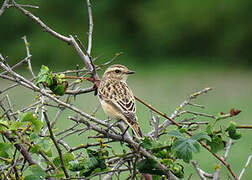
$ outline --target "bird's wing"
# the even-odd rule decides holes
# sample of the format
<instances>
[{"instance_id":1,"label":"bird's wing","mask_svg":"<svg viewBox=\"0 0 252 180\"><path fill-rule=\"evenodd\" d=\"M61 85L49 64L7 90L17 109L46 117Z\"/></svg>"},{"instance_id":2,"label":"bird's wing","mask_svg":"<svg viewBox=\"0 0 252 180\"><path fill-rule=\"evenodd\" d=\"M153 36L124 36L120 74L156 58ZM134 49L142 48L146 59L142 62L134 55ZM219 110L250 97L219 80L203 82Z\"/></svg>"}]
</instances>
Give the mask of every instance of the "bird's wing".
<instances>
[{"instance_id":1,"label":"bird's wing","mask_svg":"<svg viewBox=\"0 0 252 180\"><path fill-rule=\"evenodd\" d=\"M142 133L138 125L136 114L136 110L135 99L133 94L129 87L128 87L126 83L122 82L117 82L109 81L106 83L102 83L99 88L98 91L99 98L104 101L112 107L116 111L123 115L123 121L124 119L127 123L133 130L138 137L141 138L143 137Z\"/></svg>"},{"instance_id":2,"label":"bird's wing","mask_svg":"<svg viewBox=\"0 0 252 180\"><path fill-rule=\"evenodd\" d=\"M136 122L136 109L134 96L132 92L125 82L118 82L108 81L106 82L101 84L98 90L99 98L105 101L111 105L117 110L121 110L120 111L125 117L130 119L134 122Z\"/></svg>"}]
</instances>

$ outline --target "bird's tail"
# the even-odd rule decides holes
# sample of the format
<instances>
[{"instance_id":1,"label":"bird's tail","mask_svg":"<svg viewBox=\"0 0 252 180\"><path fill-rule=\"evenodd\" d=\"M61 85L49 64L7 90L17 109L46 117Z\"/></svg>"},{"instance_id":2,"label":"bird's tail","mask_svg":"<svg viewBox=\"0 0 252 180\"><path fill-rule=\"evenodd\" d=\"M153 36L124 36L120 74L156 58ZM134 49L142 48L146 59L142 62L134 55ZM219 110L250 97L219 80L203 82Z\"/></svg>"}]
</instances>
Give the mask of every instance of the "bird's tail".
<instances>
[{"instance_id":1,"label":"bird's tail","mask_svg":"<svg viewBox=\"0 0 252 180\"><path fill-rule=\"evenodd\" d=\"M138 139L144 139L142 132L140 128L136 122L135 123L130 125L130 126L132 129L134 133Z\"/></svg>"}]
</instances>

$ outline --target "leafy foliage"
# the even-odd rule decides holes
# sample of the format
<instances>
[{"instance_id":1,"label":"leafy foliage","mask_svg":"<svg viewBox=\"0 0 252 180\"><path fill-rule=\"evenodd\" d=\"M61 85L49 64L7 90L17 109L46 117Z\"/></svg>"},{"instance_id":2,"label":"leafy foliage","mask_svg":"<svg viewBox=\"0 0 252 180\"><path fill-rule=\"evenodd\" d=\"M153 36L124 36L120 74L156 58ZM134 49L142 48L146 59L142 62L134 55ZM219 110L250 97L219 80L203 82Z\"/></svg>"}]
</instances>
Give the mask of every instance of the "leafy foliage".
<instances>
[{"instance_id":1,"label":"leafy foliage","mask_svg":"<svg viewBox=\"0 0 252 180\"><path fill-rule=\"evenodd\" d=\"M31 112L25 113L19 113L19 118L21 123L24 122L30 122L32 125L35 133L39 133L42 127L43 127L43 123L35 117L33 116L33 112L29 111Z\"/></svg>"},{"instance_id":2,"label":"leafy foliage","mask_svg":"<svg viewBox=\"0 0 252 180\"><path fill-rule=\"evenodd\" d=\"M207 145L211 147L211 152L215 153L221 150L223 150L226 144L226 142L224 139L225 135L226 137L225 132L229 132L228 133L228 136L233 139L240 139L242 135L241 134L240 132L236 130L236 123L235 123L231 121L229 125L226 129L225 131L221 128L219 129L221 130L216 130L216 127L215 129L217 122L218 122L222 120L227 120L225 119L230 118L237 115L242 111L240 110L236 110L233 108L232 108L229 113L225 113L221 112L217 114L215 121L211 123L210 122L206 128L207 135L208 134L211 138L211 140L207 140Z\"/></svg>"},{"instance_id":3,"label":"leafy foliage","mask_svg":"<svg viewBox=\"0 0 252 180\"><path fill-rule=\"evenodd\" d=\"M215 153L219 151L224 149L225 145L225 141L222 140L222 136L220 135L214 135L212 136L210 141L207 141L207 145L211 147L211 152Z\"/></svg>"},{"instance_id":4,"label":"leafy foliage","mask_svg":"<svg viewBox=\"0 0 252 180\"><path fill-rule=\"evenodd\" d=\"M108 151L103 149L98 148L100 149L96 150L87 149L88 159L85 158L78 162L72 161L70 163L70 170L73 171L80 171L81 175L88 177L92 175L92 173L103 171L107 169L107 166L105 162L105 156L108 156Z\"/></svg>"},{"instance_id":5,"label":"leafy foliage","mask_svg":"<svg viewBox=\"0 0 252 180\"><path fill-rule=\"evenodd\" d=\"M231 121L228 128L225 130L229 132L228 133L229 137L235 140L240 139L242 135L241 134L238 130L237 132L236 126L236 123Z\"/></svg>"},{"instance_id":6,"label":"leafy foliage","mask_svg":"<svg viewBox=\"0 0 252 180\"><path fill-rule=\"evenodd\" d=\"M140 162L138 162L136 166L139 171L139 172L144 173L148 173L156 175L164 175L165 173L165 172L159 169L158 166L157 161L156 161L152 159L145 159L141 160Z\"/></svg>"},{"instance_id":7,"label":"leafy foliage","mask_svg":"<svg viewBox=\"0 0 252 180\"><path fill-rule=\"evenodd\" d=\"M34 165L30 166L28 170L32 173L30 174L26 176L25 175L25 180L35 180L46 179L44 178L48 175L43 171L45 170L43 170L37 165Z\"/></svg>"},{"instance_id":8,"label":"leafy foliage","mask_svg":"<svg viewBox=\"0 0 252 180\"><path fill-rule=\"evenodd\" d=\"M168 134L172 136L176 137L172 146L172 150L176 151L177 155L177 156L179 159L183 159L185 162L189 163L189 162L192 158L192 154L193 152L196 153L200 151L200 145L198 141L203 140L208 140L211 138L205 134L207 133L200 132L202 133L198 133L188 138L189 137L186 137L178 131L174 130L168 133Z\"/></svg>"},{"instance_id":9,"label":"leafy foliage","mask_svg":"<svg viewBox=\"0 0 252 180\"><path fill-rule=\"evenodd\" d=\"M43 84L44 86L49 88L54 94L62 96L63 95L64 95L66 90L68 86L68 82L64 79L63 79L65 75L63 74L59 74L53 75L52 71L51 73L48 67L44 65L42 65L39 73L36 79L36 85Z\"/></svg>"},{"instance_id":10,"label":"leafy foliage","mask_svg":"<svg viewBox=\"0 0 252 180\"><path fill-rule=\"evenodd\" d=\"M177 157L176 153L172 150L172 146L169 142L168 144L162 143L159 142L150 138L145 137L145 138L142 142L142 147L146 149L151 151L155 157L157 157L160 162L173 172L177 177L181 178L184 176L183 167L180 163L176 163L175 160ZM162 178L162 175L166 175L164 174L166 173L158 168L156 160L147 158L143 159L137 163L137 166L136 166L139 171L139 172L152 174L156 178ZM179 136L180 134L176 132L170 132Z\"/></svg>"},{"instance_id":11,"label":"leafy foliage","mask_svg":"<svg viewBox=\"0 0 252 180\"><path fill-rule=\"evenodd\" d=\"M62 156L64 164L68 169L70 165L70 162L74 160L74 155L71 153L64 153ZM56 167L60 167L61 163L59 155L57 158L56 156L53 160L53 164L54 163Z\"/></svg>"}]
</instances>

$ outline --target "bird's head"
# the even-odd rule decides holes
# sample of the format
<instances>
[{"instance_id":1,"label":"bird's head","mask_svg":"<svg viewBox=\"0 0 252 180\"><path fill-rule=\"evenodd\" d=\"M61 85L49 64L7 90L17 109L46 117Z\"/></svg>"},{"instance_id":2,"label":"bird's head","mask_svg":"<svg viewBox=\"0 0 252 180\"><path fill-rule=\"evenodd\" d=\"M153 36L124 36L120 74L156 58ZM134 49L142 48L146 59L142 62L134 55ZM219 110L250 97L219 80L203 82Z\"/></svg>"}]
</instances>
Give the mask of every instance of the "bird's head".
<instances>
[{"instance_id":1,"label":"bird's head","mask_svg":"<svg viewBox=\"0 0 252 180\"><path fill-rule=\"evenodd\" d=\"M113 65L106 69L106 71L104 73L103 78L108 78L115 79L121 81L126 82L127 79L129 74L133 74L136 72L134 71L129 70L126 66L120 65Z\"/></svg>"}]
</instances>

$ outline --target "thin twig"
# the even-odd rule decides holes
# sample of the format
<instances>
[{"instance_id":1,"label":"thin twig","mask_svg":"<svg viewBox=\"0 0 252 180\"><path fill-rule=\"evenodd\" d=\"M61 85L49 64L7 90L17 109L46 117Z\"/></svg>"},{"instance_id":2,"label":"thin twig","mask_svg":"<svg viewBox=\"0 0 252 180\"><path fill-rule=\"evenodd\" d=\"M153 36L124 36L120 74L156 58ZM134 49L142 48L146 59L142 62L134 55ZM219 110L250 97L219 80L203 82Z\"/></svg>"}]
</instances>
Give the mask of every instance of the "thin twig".
<instances>
[{"instance_id":1,"label":"thin twig","mask_svg":"<svg viewBox=\"0 0 252 180\"><path fill-rule=\"evenodd\" d=\"M23 59L11 67L12 71L13 70L18 67L22 65L28 61L28 60L31 56L32 55L28 56ZM3 75L7 74L7 71L5 71L0 74ZM0 54L1 59L3 60L4 59L2 55Z\"/></svg>"},{"instance_id":2,"label":"thin twig","mask_svg":"<svg viewBox=\"0 0 252 180\"><path fill-rule=\"evenodd\" d=\"M201 169L199 168L197 162L195 161L193 161L191 162L195 169L197 173L201 179L202 180L206 180L206 177L211 178L213 177L213 175L205 172Z\"/></svg>"},{"instance_id":3,"label":"thin twig","mask_svg":"<svg viewBox=\"0 0 252 180\"><path fill-rule=\"evenodd\" d=\"M99 77L97 73L96 72L94 65L93 65L91 60L88 55L84 54L83 52L76 41L71 35L68 37L65 36L55 31L50 28L43 22L37 17L30 12L23 8L13 0L12 1L13 5L24 14L30 18L35 22L41 26L44 30L56 38L65 42L72 45L75 49L84 62L89 71L93 73L94 80L95 79L99 79Z\"/></svg>"},{"instance_id":4,"label":"thin twig","mask_svg":"<svg viewBox=\"0 0 252 180\"><path fill-rule=\"evenodd\" d=\"M13 0L12 1L13 5L24 14L30 18L35 22L41 26L44 30L45 31L49 33L53 36L65 42L70 44L71 43L71 39L68 37L62 35L58 33L50 28L37 17L35 16L31 13L25 9L20 5L18 4Z\"/></svg>"},{"instance_id":5,"label":"thin twig","mask_svg":"<svg viewBox=\"0 0 252 180\"><path fill-rule=\"evenodd\" d=\"M8 7L9 0L5 0L3 3L3 4L0 10L0 17Z\"/></svg>"},{"instance_id":6,"label":"thin twig","mask_svg":"<svg viewBox=\"0 0 252 180\"><path fill-rule=\"evenodd\" d=\"M122 159L120 160L115 164L111 170L114 170L112 172L108 173L104 176L103 180L111 180L114 173L122 166L125 161L125 159Z\"/></svg>"},{"instance_id":7,"label":"thin twig","mask_svg":"<svg viewBox=\"0 0 252 180\"><path fill-rule=\"evenodd\" d=\"M87 52L89 55L90 57L91 55L92 41L93 25L92 9L91 5L90 0L86 0L87 5L88 9L89 21L89 26L88 41L88 47Z\"/></svg>"},{"instance_id":8,"label":"thin twig","mask_svg":"<svg viewBox=\"0 0 252 180\"><path fill-rule=\"evenodd\" d=\"M28 65L29 70L33 78L35 78L35 76L32 69L31 62L30 63L31 59L31 56L29 46L29 42L28 44L26 36L23 36L22 38L24 41L26 49L27 54L27 57L30 57L28 58L27 59Z\"/></svg>"},{"instance_id":9,"label":"thin twig","mask_svg":"<svg viewBox=\"0 0 252 180\"><path fill-rule=\"evenodd\" d=\"M247 160L245 165L240 174L238 178L240 180L242 177L244 173L250 162L252 158L252 155L250 155Z\"/></svg>"},{"instance_id":10,"label":"thin twig","mask_svg":"<svg viewBox=\"0 0 252 180\"><path fill-rule=\"evenodd\" d=\"M226 161L227 160L230 149L233 143L233 141L234 140L230 139L227 146L225 148L225 152L223 157L222 155L222 159ZM221 169L220 168L216 168L216 170L214 174L213 173L213 177L212 180L219 180L219 177ZM220 164L219 165L220 167Z\"/></svg>"},{"instance_id":11,"label":"thin twig","mask_svg":"<svg viewBox=\"0 0 252 180\"><path fill-rule=\"evenodd\" d=\"M197 116L201 116L210 118L214 119L217 118L213 115L208 114L194 111L186 110L180 112L175 116L177 117L183 114L187 114L185 113L190 114L192 114Z\"/></svg>"},{"instance_id":12,"label":"thin twig","mask_svg":"<svg viewBox=\"0 0 252 180\"><path fill-rule=\"evenodd\" d=\"M69 175L64 163L62 152L57 142L57 141L54 136L53 132L51 128L50 122L47 115L45 111L43 111L43 113L48 129L50 134L50 138L51 138L58 152L60 160L61 166L61 167L63 170L66 178L70 177L69 176Z\"/></svg>"},{"instance_id":13,"label":"thin twig","mask_svg":"<svg viewBox=\"0 0 252 180\"><path fill-rule=\"evenodd\" d=\"M191 105L190 102L193 98L194 99L200 95L204 93L206 93L211 90L214 88L212 88L206 87L208 88L204 88L204 89L194 93L188 97L187 97L185 101L184 101L178 106L177 107L173 113L172 113L170 117L173 118L176 116L183 107L189 104Z\"/></svg>"},{"instance_id":14,"label":"thin twig","mask_svg":"<svg viewBox=\"0 0 252 180\"><path fill-rule=\"evenodd\" d=\"M16 148L17 149L20 151L23 156L27 161L30 164L28 165L33 165L37 164L33 159L31 154L28 151L22 144L18 143L16 143L15 138L7 131L3 132L5 131L1 132L9 141L14 143L14 145Z\"/></svg>"},{"instance_id":15,"label":"thin twig","mask_svg":"<svg viewBox=\"0 0 252 180\"><path fill-rule=\"evenodd\" d=\"M102 143L99 142L94 142L96 143L91 143L83 145L80 145L76 147L69 149L68 152L71 152L76 151L80 149L86 149L90 147L98 146ZM103 143L104 144L106 144L111 143L116 141L114 140L109 140L104 142Z\"/></svg>"},{"instance_id":16,"label":"thin twig","mask_svg":"<svg viewBox=\"0 0 252 180\"><path fill-rule=\"evenodd\" d=\"M136 151L140 153L144 156L148 158L154 159L157 163L158 168L163 170L165 171L168 178L176 178L170 171L169 169L162 164L161 164L159 160L149 152L147 150L140 146L140 144L132 140L132 138L130 138L127 136L122 137L121 135L118 135L110 133L105 130L101 129L101 128L94 124L91 124L91 122L83 119L77 119L73 117L68 118L74 121L85 124L88 128L89 127L95 131L96 131L102 134L107 137L117 141L123 141L127 143L133 147Z\"/></svg>"}]
</instances>

